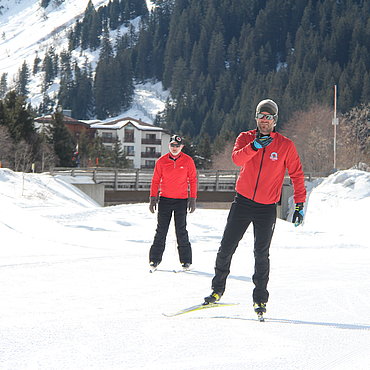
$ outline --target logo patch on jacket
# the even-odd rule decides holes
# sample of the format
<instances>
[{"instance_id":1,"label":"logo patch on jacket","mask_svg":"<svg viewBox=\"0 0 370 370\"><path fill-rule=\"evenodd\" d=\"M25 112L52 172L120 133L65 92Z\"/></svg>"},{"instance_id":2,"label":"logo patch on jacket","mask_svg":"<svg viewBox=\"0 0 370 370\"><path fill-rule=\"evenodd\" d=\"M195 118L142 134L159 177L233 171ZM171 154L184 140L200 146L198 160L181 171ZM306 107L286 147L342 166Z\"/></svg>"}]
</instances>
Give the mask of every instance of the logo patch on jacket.
<instances>
[{"instance_id":1,"label":"logo patch on jacket","mask_svg":"<svg viewBox=\"0 0 370 370\"><path fill-rule=\"evenodd\" d=\"M278 159L278 154L276 152L272 152L270 155L270 159L273 161L279 160Z\"/></svg>"}]
</instances>

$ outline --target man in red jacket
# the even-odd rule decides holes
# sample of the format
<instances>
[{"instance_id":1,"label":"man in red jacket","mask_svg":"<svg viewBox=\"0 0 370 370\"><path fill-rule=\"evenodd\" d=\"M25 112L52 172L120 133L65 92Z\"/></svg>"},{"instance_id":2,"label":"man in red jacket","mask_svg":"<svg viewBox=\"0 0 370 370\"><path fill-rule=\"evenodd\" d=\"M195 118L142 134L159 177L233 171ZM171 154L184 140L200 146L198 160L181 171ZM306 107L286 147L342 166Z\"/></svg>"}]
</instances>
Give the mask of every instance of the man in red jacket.
<instances>
[{"instance_id":1,"label":"man in red jacket","mask_svg":"<svg viewBox=\"0 0 370 370\"><path fill-rule=\"evenodd\" d=\"M303 220L303 206L306 199L306 192L304 182L304 175L299 157L294 144L291 140L276 132L275 128L278 117L278 106L274 101L267 99L262 101L257 105L255 117L257 125L256 129L240 133L236 140L232 153L232 161L241 168L236 185L236 196L231 206L220 247L217 254L215 269L215 275L212 281L212 294L205 298L205 304L214 303L220 299L225 290L226 280L230 270L231 259L248 226L252 223L254 230L254 248L255 266L253 280L255 287L253 291L254 310L259 314L263 314L266 310L266 306L269 296L267 288L270 267L269 256L269 250L276 220L276 208L280 198L286 169L293 183L296 208L292 221L298 226Z\"/></svg>"},{"instance_id":2,"label":"man in red jacket","mask_svg":"<svg viewBox=\"0 0 370 370\"><path fill-rule=\"evenodd\" d=\"M184 269L189 269L192 262L192 251L186 227L187 208L191 214L196 209L197 185L197 174L195 165L193 159L188 155L182 152L184 146L182 138L177 135L173 135L170 139L169 148L169 152L158 159L156 163L152 179L150 193L150 201L149 210L154 213L158 203L158 220L156 232L153 243L150 249L149 258L151 268L154 269L161 263L169 226L173 212L180 263Z\"/></svg>"}]
</instances>

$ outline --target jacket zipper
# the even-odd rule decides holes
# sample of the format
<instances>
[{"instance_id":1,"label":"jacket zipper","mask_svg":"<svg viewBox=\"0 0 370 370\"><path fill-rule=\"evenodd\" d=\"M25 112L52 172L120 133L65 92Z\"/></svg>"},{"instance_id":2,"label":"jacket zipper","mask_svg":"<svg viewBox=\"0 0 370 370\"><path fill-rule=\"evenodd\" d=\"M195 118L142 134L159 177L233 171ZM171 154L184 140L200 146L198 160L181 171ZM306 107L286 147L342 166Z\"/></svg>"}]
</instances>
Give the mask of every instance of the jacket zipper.
<instances>
[{"instance_id":1,"label":"jacket zipper","mask_svg":"<svg viewBox=\"0 0 370 370\"><path fill-rule=\"evenodd\" d=\"M252 200L254 200L256 193L257 189L260 176L260 172L261 174L263 160L265 153L266 148L263 148L263 151L261 159L260 166L258 174L256 183L254 191L254 194Z\"/></svg>"}]
</instances>

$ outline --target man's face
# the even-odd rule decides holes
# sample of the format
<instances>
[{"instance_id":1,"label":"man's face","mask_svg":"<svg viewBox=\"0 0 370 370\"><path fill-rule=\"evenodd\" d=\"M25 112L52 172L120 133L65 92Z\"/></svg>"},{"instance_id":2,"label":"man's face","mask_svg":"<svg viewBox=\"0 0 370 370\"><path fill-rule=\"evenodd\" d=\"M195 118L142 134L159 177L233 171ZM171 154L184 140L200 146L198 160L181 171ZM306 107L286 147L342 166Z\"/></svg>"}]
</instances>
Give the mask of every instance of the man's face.
<instances>
[{"instance_id":1,"label":"man's face","mask_svg":"<svg viewBox=\"0 0 370 370\"><path fill-rule=\"evenodd\" d=\"M170 153L174 156L177 156L181 151L184 146L184 145L173 142L169 144L169 149Z\"/></svg>"},{"instance_id":2,"label":"man's face","mask_svg":"<svg viewBox=\"0 0 370 370\"><path fill-rule=\"evenodd\" d=\"M265 111L263 112L259 112L264 116L261 118L256 118L258 128L262 135L268 135L273 131L275 124L275 120L274 118L270 119L273 115Z\"/></svg>"}]
</instances>

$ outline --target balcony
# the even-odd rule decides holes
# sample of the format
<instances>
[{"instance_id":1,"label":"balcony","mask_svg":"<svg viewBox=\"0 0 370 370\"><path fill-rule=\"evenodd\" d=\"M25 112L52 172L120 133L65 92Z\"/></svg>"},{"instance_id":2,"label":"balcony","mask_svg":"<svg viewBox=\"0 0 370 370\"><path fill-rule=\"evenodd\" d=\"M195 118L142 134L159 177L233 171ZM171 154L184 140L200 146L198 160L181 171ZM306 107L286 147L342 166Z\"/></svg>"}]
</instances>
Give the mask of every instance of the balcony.
<instances>
[{"instance_id":1,"label":"balcony","mask_svg":"<svg viewBox=\"0 0 370 370\"><path fill-rule=\"evenodd\" d=\"M101 136L102 143L115 143L117 140L117 138L113 137L105 136Z\"/></svg>"},{"instance_id":2,"label":"balcony","mask_svg":"<svg viewBox=\"0 0 370 370\"><path fill-rule=\"evenodd\" d=\"M142 158L159 158L161 155L161 153L159 152L142 152L141 155Z\"/></svg>"},{"instance_id":3,"label":"balcony","mask_svg":"<svg viewBox=\"0 0 370 370\"><path fill-rule=\"evenodd\" d=\"M142 144L161 145L161 139L149 138L143 138L141 141Z\"/></svg>"}]
</instances>

